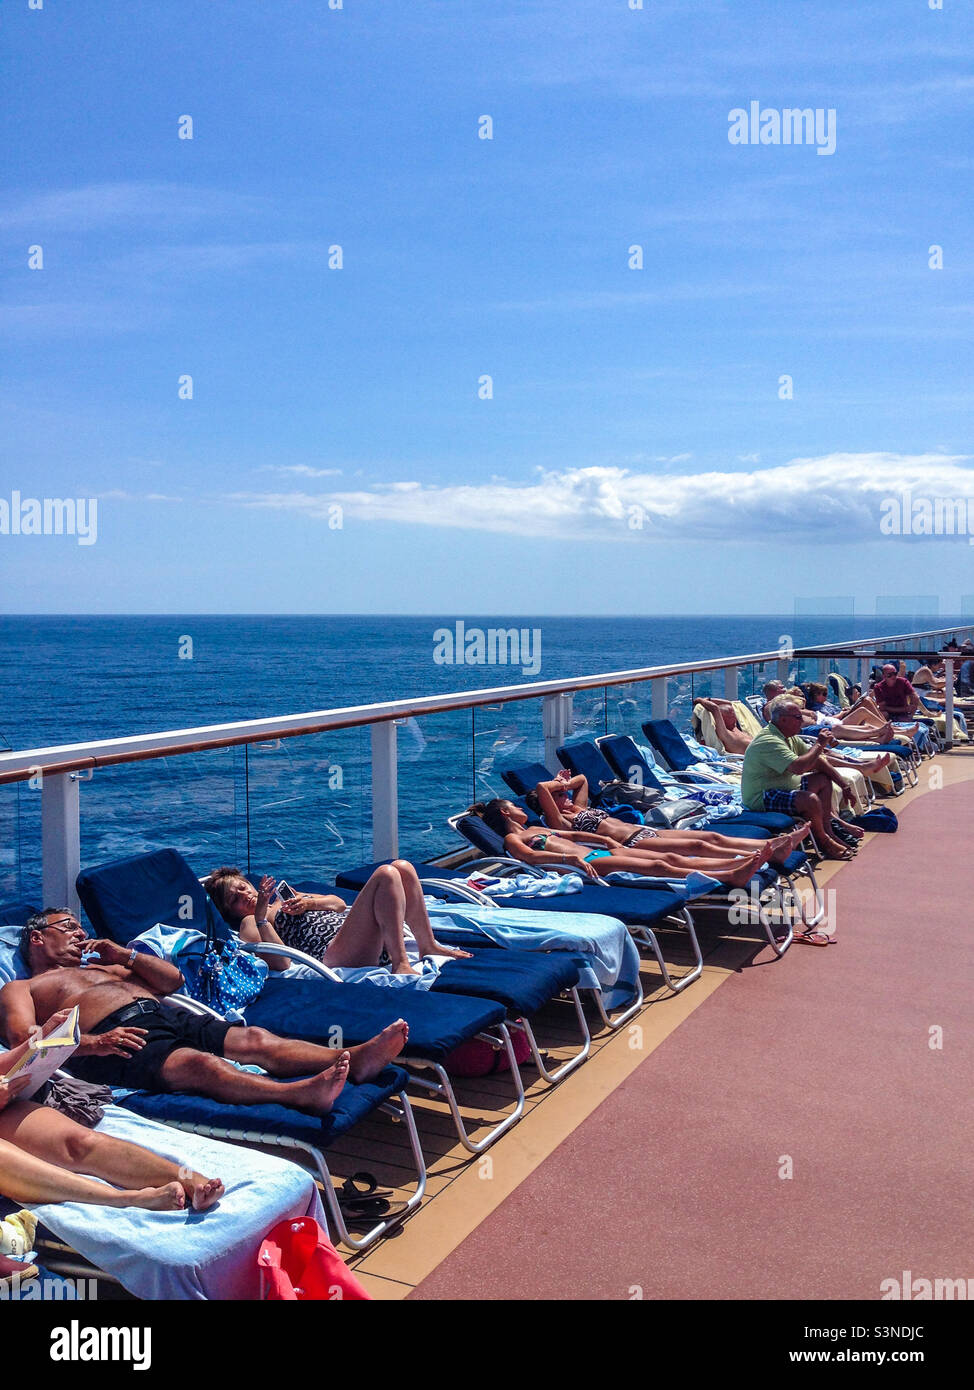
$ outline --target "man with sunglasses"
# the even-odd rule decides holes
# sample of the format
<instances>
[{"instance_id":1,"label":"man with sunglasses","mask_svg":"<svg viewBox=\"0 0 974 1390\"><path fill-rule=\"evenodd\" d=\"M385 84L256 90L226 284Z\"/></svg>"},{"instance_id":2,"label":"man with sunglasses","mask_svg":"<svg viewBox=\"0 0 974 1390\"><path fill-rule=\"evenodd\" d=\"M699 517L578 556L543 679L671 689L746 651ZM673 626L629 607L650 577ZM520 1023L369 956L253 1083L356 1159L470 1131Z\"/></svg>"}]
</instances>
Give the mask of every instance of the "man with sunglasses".
<instances>
[{"instance_id":1,"label":"man with sunglasses","mask_svg":"<svg viewBox=\"0 0 974 1390\"><path fill-rule=\"evenodd\" d=\"M25 1041L56 1012L79 1005L82 1042L66 1066L76 1075L91 1082L149 1091L198 1093L233 1105L285 1104L317 1114L328 1113L349 1076L356 1082L370 1080L403 1049L409 1029L399 1018L369 1042L341 1051L200 1015L161 1002L181 988L184 977L174 964L105 939L90 939L69 909L46 909L27 920L20 947L31 973L30 978L12 981L0 989L0 1028L11 1047ZM257 1064L269 1075L259 1075L240 1070L233 1062Z\"/></svg>"}]
</instances>

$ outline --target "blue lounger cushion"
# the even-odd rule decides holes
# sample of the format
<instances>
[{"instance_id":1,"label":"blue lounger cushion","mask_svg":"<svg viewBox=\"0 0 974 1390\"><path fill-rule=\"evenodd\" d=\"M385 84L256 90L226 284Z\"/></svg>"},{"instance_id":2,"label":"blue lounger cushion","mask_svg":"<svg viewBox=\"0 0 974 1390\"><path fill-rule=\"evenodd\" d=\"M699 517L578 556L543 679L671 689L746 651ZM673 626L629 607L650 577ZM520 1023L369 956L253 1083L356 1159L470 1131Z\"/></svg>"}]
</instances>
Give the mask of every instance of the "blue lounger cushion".
<instances>
[{"instance_id":1,"label":"blue lounger cushion","mask_svg":"<svg viewBox=\"0 0 974 1390\"><path fill-rule=\"evenodd\" d=\"M367 1040L400 1016L405 1019L411 1031L404 1054L439 1062L462 1042L504 1021L506 1015L503 1003L489 998L402 989L391 990L365 982L354 984L319 981L270 977L258 997L245 1010L246 1023L283 1035L334 1047L334 1028L340 1028L343 1045L354 1045Z\"/></svg>"},{"instance_id":2,"label":"blue lounger cushion","mask_svg":"<svg viewBox=\"0 0 974 1390\"><path fill-rule=\"evenodd\" d=\"M531 909L565 913L594 912L632 923L653 922L682 909L686 904L686 899L662 882L658 888L602 887L584 884L580 892L541 898L534 897L504 896L497 904L507 908L527 907ZM299 885L303 891L324 891L341 893L346 889L356 891L363 886L378 864L374 863L340 873L336 879L338 889L323 889L319 886ZM462 866L450 870L440 866L420 864L416 866L421 876L443 879L466 879L472 871Z\"/></svg>"},{"instance_id":3,"label":"blue lounger cushion","mask_svg":"<svg viewBox=\"0 0 974 1390\"><path fill-rule=\"evenodd\" d=\"M151 1094L140 1090L115 1102L136 1114L163 1123L181 1123L197 1128L209 1127L264 1132L283 1138L302 1140L317 1148L324 1148L346 1133L360 1120L371 1114L379 1104L405 1089L409 1077L400 1067L386 1067L372 1082L362 1084L346 1083L329 1115L321 1117L305 1113L287 1106L274 1104L251 1106L225 1104L202 1096L179 1093Z\"/></svg>"},{"instance_id":4,"label":"blue lounger cushion","mask_svg":"<svg viewBox=\"0 0 974 1390\"><path fill-rule=\"evenodd\" d=\"M550 780L553 775L542 763L529 763L500 772L505 783L518 795L522 796L534 789L538 782Z\"/></svg>"},{"instance_id":5,"label":"blue lounger cushion","mask_svg":"<svg viewBox=\"0 0 974 1390\"><path fill-rule=\"evenodd\" d=\"M579 983L579 970L569 953L542 953L507 947L500 956L491 950L488 958L481 958L479 951L474 951L471 959L449 961L441 967L439 976L428 993L436 998L443 994L469 996L482 999L497 1000L516 1013L534 1013L552 998ZM299 891L336 893L347 901L353 902L358 889L349 887L337 891L321 884L303 885ZM398 990L397 997L405 991Z\"/></svg>"},{"instance_id":6,"label":"blue lounger cushion","mask_svg":"<svg viewBox=\"0 0 974 1390\"><path fill-rule=\"evenodd\" d=\"M206 931L206 892L178 850L168 848L102 864L79 874L76 885L81 901L96 934L124 944L159 922ZM214 912L215 925L220 928L222 919Z\"/></svg>"}]
</instances>

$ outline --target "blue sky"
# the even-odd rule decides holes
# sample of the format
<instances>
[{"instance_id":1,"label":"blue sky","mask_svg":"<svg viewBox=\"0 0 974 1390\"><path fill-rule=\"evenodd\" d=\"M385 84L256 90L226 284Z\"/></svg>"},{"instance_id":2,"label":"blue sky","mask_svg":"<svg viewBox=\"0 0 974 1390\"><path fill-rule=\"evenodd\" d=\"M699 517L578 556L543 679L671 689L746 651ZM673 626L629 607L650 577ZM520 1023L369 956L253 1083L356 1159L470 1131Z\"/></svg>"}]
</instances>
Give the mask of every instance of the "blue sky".
<instances>
[{"instance_id":1,"label":"blue sky","mask_svg":"<svg viewBox=\"0 0 974 1390\"><path fill-rule=\"evenodd\" d=\"M330 11L325 0L103 3L4 4L6 192L1 212L4 473L0 495L98 497L98 543L79 547L70 536L0 536L0 591L5 612L782 612L825 595L851 596L862 613L912 594L936 594L945 613L974 593L973 549L963 540L881 537L880 504L891 492L974 497L971 400L973 18L961 0L781 5L779 0L647 0L641 12L622 0L350 0ZM751 103L836 110L836 147L729 144L728 112ZM28 269L28 246L43 246L43 270ZM928 268L929 246L943 246L943 269ZM189 373L194 399L178 399L178 378ZM178 139L180 116L193 117L193 140ZM628 268L630 246L643 247L643 270ZM477 138L482 115L493 118L493 140ZM782 375L793 377L793 400L778 399ZM493 399L478 398L481 376L493 378Z\"/></svg>"}]
</instances>

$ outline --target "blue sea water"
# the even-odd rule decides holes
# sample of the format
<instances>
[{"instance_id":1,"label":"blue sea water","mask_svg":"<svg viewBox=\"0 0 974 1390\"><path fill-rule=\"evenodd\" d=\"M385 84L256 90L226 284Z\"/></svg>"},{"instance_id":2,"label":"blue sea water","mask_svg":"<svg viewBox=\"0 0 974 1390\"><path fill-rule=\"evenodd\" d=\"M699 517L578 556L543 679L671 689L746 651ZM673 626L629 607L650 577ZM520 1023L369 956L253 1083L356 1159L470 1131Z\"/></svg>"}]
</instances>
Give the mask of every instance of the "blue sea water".
<instances>
[{"instance_id":1,"label":"blue sea water","mask_svg":"<svg viewBox=\"0 0 974 1390\"><path fill-rule=\"evenodd\" d=\"M574 618L467 615L466 626L539 629L541 662L537 675L502 666L436 664L433 633L458 621L451 615L423 617L333 616L323 617L205 616L0 617L0 747L30 748L472 689L772 650L786 634L796 646L950 625L951 619L764 616ZM369 731L357 729L99 770L81 787L83 866L167 844L178 845L199 873L226 861L297 878L328 878L339 866L370 859ZM454 842L444 819L474 798L502 790L498 767L541 755L541 702L530 700L413 719L399 730L400 851L424 858ZM22 784L0 787L0 898L39 897L40 794ZM634 732L649 713L649 687L635 684L576 696L576 730ZM689 709L690 679L671 682L671 706L678 715ZM709 675L696 680L696 693L709 691Z\"/></svg>"}]
</instances>

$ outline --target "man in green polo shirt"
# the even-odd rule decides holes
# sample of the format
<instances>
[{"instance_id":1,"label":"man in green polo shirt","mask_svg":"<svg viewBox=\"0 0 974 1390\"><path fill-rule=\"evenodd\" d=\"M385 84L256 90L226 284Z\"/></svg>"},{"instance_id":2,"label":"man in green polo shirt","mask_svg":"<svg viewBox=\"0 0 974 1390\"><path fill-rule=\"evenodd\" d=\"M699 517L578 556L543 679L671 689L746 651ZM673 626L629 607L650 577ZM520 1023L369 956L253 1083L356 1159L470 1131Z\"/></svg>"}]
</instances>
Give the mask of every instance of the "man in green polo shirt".
<instances>
[{"instance_id":1,"label":"man in green polo shirt","mask_svg":"<svg viewBox=\"0 0 974 1390\"><path fill-rule=\"evenodd\" d=\"M853 794L828 761L824 750L836 741L830 732L822 731L811 746L798 736L803 724L801 706L787 697L779 697L771 702L769 723L751 742L744 755L741 792L743 804L747 809L780 813L809 821L818 847L826 857L848 859L852 852L834 834L832 812L832 785L840 786L844 803L853 804Z\"/></svg>"}]
</instances>

